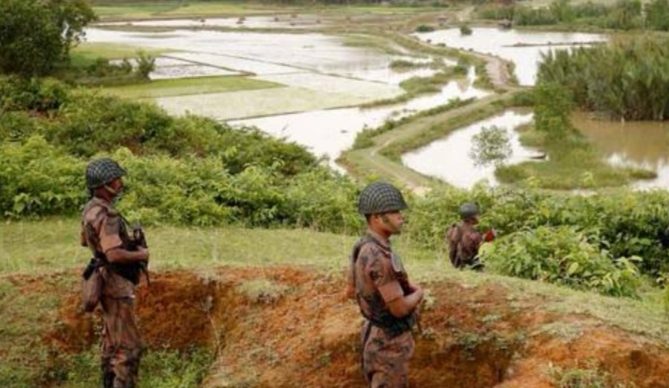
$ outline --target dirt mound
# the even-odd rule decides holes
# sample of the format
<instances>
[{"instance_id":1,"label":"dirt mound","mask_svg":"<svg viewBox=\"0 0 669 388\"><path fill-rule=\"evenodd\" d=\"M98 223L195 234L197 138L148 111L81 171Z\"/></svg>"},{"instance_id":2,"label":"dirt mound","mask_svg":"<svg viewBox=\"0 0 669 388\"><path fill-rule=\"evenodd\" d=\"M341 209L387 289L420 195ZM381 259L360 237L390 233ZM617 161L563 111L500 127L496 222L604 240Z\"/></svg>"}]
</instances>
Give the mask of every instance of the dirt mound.
<instances>
[{"instance_id":1,"label":"dirt mound","mask_svg":"<svg viewBox=\"0 0 669 388\"><path fill-rule=\"evenodd\" d=\"M329 276L293 268L221 268L205 276L184 272L155 273L150 288L141 286L138 298L138 313L145 339L150 348L185 348L195 345L214 347L217 352L217 358L204 385L214 387L292 387L298 380L302 386L352 387L364 385L359 365L359 342L361 318L355 304L342 298L344 280L339 276ZM623 383L640 387L668 387L669 351L664 347L586 316L562 316L542 310L542 301L529 296L521 300L515 299L501 286L491 285L467 287L451 282L428 284L431 294L421 318L422 333L416 333L416 352L412 361L410 380L414 387L551 387L563 375L573 379L587 372L609 384ZM63 301L59 329L48 334L47 339L64 350L79 351L95 342L96 315L83 315L78 310L78 295L73 293Z\"/></svg>"}]
</instances>

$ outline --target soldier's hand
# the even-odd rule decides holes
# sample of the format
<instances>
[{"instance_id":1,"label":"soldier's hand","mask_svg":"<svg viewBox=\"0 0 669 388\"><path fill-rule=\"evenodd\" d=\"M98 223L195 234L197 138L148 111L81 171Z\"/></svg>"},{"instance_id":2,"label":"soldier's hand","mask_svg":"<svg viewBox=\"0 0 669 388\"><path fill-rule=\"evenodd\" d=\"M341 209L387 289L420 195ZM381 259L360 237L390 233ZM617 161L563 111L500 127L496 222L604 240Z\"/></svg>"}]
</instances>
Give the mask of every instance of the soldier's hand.
<instances>
[{"instance_id":1,"label":"soldier's hand","mask_svg":"<svg viewBox=\"0 0 669 388\"><path fill-rule=\"evenodd\" d=\"M415 292L418 296L419 300L422 300L424 296L424 291L421 287L416 285L412 285L413 288L414 286L414 294Z\"/></svg>"},{"instance_id":2,"label":"soldier's hand","mask_svg":"<svg viewBox=\"0 0 669 388\"><path fill-rule=\"evenodd\" d=\"M141 259L139 260L148 262L150 256L148 248L140 247L139 246L138 251L140 253Z\"/></svg>"}]
</instances>

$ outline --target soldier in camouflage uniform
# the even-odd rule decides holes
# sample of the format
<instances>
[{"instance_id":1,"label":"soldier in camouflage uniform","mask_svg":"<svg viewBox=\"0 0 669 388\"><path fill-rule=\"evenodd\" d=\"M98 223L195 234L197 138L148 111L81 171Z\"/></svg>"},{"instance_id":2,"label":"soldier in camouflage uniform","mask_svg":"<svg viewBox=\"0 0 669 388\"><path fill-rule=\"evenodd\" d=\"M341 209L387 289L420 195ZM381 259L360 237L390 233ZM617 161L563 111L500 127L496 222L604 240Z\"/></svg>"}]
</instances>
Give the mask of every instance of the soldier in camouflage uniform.
<instances>
[{"instance_id":1,"label":"soldier in camouflage uniform","mask_svg":"<svg viewBox=\"0 0 669 388\"><path fill-rule=\"evenodd\" d=\"M376 182L366 187L360 195L358 206L359 212L366 217L368 226L367 232L355 245L352 252L347 293L349 297L356 298L362 314L366 320L362 329L362 364L365 377L371 387L408 387L408 364L414 350L414 342L411 331L416 319L416 309L423 297L423 290L410 282L399 257L392 251L389 239L391 235L400 233L404 221L401 212L407 206L400 191L391 185L383 182Z\"/></svg>"},{"instance_id":2,"label":"soldier in camouflage uniform","mask_svg":"<svg viewBox=\"0 0 669 388\"><path fill-rule=\"evenodd\" d=\"M143 347L133 309L136 285L139 281L137 265L148 263L149 256L148 249L140 247L130 248L130 239L125 221L112 205L113 201L119 197L123 190L123 177L126 173L115 161L106 158L92 161L88 166L86 172L86 182L92 197L82 212L82 222L81 243L92 251L94 258L91 262L95 271L99 271L103 281L101 303L103 320L102 343L102 360L103 384L105 388L118 388L135 387L137 379L140 359Z\"/></svg>"},{"instance_id":3,"label":"soldier in camouflage uniform","mask_svg":"<svg viewBox=\"0 0 669 388\"><path fill-rule=\"evenodd\" d=\"M468 267L477 270L483 270L483 264L479 261L478 254L480 247L484 241L492 241L495 237L494 229L482 234L475 228L479 221L478 218L480 213L478 207L472 203L465 203L460 207L459 211L462 221L459 225L453 224L446 234L446 240L449 250L449 258L454 267L459 268L464 268Z\"/></svg>"}]
</instances>

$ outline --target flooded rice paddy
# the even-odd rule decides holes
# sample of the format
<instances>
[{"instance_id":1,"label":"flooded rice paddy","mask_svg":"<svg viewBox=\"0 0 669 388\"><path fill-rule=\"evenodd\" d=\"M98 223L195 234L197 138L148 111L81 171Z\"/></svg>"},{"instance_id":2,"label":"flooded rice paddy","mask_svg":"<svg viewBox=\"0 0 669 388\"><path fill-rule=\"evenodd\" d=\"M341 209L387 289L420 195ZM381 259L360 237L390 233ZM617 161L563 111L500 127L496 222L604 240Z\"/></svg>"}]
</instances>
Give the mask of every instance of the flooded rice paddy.
<instances>
[{"instance_id":1,"label":"flooded rice paddy","mask_svg":"<svg viewBox=\"0 0 669 388\"><path fill-rule=\"evenodd\" d=\"M459 28L454 28L425 33L419 33L413 34L423 41L428 41L434 44L444 44L449 47L475 51L480 53L489 54L511 61L515 64L515 73L520 85L530 86L535 83L539 62L542 54L554 49L564 49L578 45L608 41L606 35L586 33L572 33L533 31L508 29L501 29L489 27L474 27L472 35L461 35Z\"/></svg>"},{"instance_id":2,"label":"flooded rice paddy","mask_svg":"<svg viewBox=\"0 0 669 388\"><path fill-rule=\"evenodd\" d=\"M251 74L256 78L281 84L286 87L258 90L158 98L156 102L173 114L194 113L228 121L237 126L254 125L266 132L304 145L318 156L325 156L332 161L353 144L356 134L365 128L373 128L390 119L396 119L445 104L454 99L480 98L490 93L472 86L476 77L473 67L465 78L449 82L437 93L420 96L400 104L370 108L353 107L367 102L395 97L403 93L398 84L412 77L433 75L436 71L425 66L405 71L395 71L389 67L392 62L399 59L428 63L433 59L428 57L410 57L386 54L372 49L345 46L342 38L315 33L293 34L195 30L176 30L168 32L136 32L90 29L86 35L90 42L112 42L144 47L174 50L166 54L171 59L232 72ZM175 62L168 62L159 70L165 72Z\"/></svg>"},{"instance_id":3,"label":"flooded rice paddy","mask_svg":"<svg viewBox=\"0 0 669 388\"><path fill-rule=\"evenodd\" d=\"M395 97L403 93L399 84L408 78L432 76L436 71L428 66L399 71L389 68L392 61L400 59L428 63L433 58L386 54L372 49L346 46L342 38L318 33L267 33L244 31L215 31L204 28L187 29L202 20L184 20L133 22L137 25L174 26L175 30L167 32L143 32L115 31L93 28L87 30L88 42L106 42L167 50L158 60L152 79L177 78L217 75L229 76L244 75L281 84L280 88L158 98L156 102L173 114L195 113L226 121L236 126L256 126L268 133L304 145L316 155L328 158L333 167L338 168L334 161L343 151L351 147L357 134L366 128L375 128L388 120L397 119L448 103L452 99L482 98L490 93L472 86L476 75L471 68L466 78L449 82L438 93L420 96L400 104L367 108L355 106L373 101ZM449 136L404 156L403 161L407 166L427 175L434 176L460 187L470 187L483 178L496 185L493 166L477 166L470 154L472 138L484 126L495 125L506 128L510 136L513 154L507 164L529 160L538 153L522 147L513 128L531 122L532 114L507 110L502 114L455 131ZM419 39L433 43L491 54L513 61L520 85L534 84L540 54L553 49L606 41L606 35L594 34L518 31L493 28L474 28L471 36L462 36L457 28L417 34ZM669 129L666 124L648 123L617 123L593 120L583 115L575 115L576 125L613 165L637 166L657 171L658 179L637 183L635 187L669 187ZM287 23L285 14L279 21L267 17L249 17L239 24L262 26ZM206 19L204 24L224 26L239 19Z\"/></svg>"},{"instance_id":4,"label":"flooded rice paddy","mask_svg":"<svg viewBox=\"0 0 669 388\"><path fill-rule=\"evenodd\" d=\"M518 133L514 130L523 125L531 123L533 119L533 113L510 110L496 116L475 123L455 131L446 137L421 148L403 155L402 162L407 166L425 175L436 177L457 187L470 188L482 180L487 180L489 184L493 186L498 184L494 175L495 165L479 166L470 154L472 149L474 136L481 132L482 128L494 126L505 129L510 141L512 153L506 162L508 164L514 164L530 160L541 153L520 145Z\"/></svg>"},{"instance_id":5,"label":"flooded rice paddy","mask_svg":"<svg viewBox=\"0 0 669 388\"><path fill-rule=\"evenodd\" d=\"M572 120L575 127L585 135L598 150L602 152L607 161L613 165L639 167L656 171L657 179L639 181L634 184L635 188L643 189L658 188L669 188L669 122L622 122L596 119L585 113L578 113L573 115Z\"/></svg>"}]
</instances>

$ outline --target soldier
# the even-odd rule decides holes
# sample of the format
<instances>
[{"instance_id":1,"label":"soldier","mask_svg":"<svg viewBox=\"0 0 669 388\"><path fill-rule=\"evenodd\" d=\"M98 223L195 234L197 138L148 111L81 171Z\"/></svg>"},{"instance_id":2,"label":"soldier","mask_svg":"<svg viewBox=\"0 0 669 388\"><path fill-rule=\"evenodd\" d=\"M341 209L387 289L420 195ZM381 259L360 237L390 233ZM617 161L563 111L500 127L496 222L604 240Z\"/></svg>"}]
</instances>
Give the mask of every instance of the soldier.
<instances>
[{"instance_id":1,"label":"soldier","mask_svg":"<svg viewBox=\"0 0 669 388\"><path fill-rule=\"evenodd\" d=\"M483 235L477 231L476 226L479 222L478 218L480 213L478 207L472 203L465 203L460 207L459 211L462 221L460 225L453 224L446 234L446 239L449 250L449 258L454 267L459 268L469 267L478 270L483 270L483 264L479 261L478 254L480 247L484 241L488 242L494 240L495 236L494 230L490 230Z\"/></svg>"},{"instance_id":2,"label":"soldier","mask_svg":"<svg viewBox=\"0 0 669 388\"><path fill-rule=\"evenodd\" d=\"M389 239L392 234L400 234L404 220L401 211L407 207L403 197L398 189L387 183L377 182L366 187L360 195L358 206L359 212L366 217L368 228L366 234L355 244L351 258L351 263L347 293L350 298L356 297L362 314L366 320L362 329L362 365L365 377L370 387L408 387L408 364L414 350L414 342L411 331L416 319L416 309L423 297L423 290L410 282L399 257L392 251Z\"/></svg>"},{"instance_id":3,"label":"soldier","mask_svg":"<svg viewBox=\"0 0 669 388\"><path fill-rule=\"evenodd\" d=\"M127 223L111 204L122 194L124 186L122 179L126 172L113 160L105 158L90 162L86 171L86 182L91 196L82 213L82 245L90 248L94 256L86 272L97 271L102 281L100 300L103 320L101 365L103 376L103 386L113 388L132 387L136 386L140 359L143 348L133 309L136 286L139 282L139 274L149 258L149 253L145 243L137 246L137 241L129 236Z\"/></svg>"}]
</instances>

